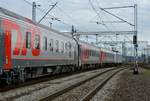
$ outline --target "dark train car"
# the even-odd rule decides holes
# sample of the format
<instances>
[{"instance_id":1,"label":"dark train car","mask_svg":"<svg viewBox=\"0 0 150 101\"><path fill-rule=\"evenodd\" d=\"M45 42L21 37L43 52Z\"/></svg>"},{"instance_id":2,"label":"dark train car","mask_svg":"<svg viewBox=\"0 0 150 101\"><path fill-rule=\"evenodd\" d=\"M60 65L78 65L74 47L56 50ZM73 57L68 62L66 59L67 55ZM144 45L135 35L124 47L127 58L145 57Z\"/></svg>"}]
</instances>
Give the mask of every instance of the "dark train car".
<instances>
[{"instance_id":1,"label":"dark train car","mask_svg":"<svg viewBox=\"0 0 150 101\"><path fill-rule=\"evenodd\" d=\"M80 58L79 62L80 60L80 65L82 66L86 66L95 65L96 66L97 64L97 67L100 63L100 48L87 43L79 41L78 43L79 43L80 52L79 50Z\"/></svg>"},{"instance_id":2,"label":"dark train car","mask_svg":"<svg viewBox=\"0 0 150 101\"><path fill-rule=\"evenodd\" d=\"M115 63L115 53L109 50L105 49L102 49L101 47L101 52L102 56L101 54L102 59L102 63L106 63L104 64L109 63Z\"/></svg>"},{"instance_id":3,"label":"dark train car","mask_svg":"<svg viewBox=\"0 0 150 101\"><path fill-rule=\"evenodd\" d=\"M116 63L115 61L116 64L121 64L124 60L122 54L118 53L116 53L115 56Z\"/></svg>"}]
</instances>

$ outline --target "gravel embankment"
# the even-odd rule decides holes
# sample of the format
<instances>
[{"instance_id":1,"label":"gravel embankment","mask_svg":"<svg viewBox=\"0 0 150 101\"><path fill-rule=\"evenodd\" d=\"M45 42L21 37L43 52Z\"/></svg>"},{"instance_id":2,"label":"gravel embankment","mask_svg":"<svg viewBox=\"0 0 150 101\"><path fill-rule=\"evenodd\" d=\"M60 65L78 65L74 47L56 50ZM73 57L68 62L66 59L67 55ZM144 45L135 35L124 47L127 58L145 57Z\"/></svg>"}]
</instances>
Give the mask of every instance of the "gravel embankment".
<instances>
[{"instance_id":1,"label":"gravel embankment","mask_svg":"<svg viewBox=\"0 0 150 101\"><path fill-rule=\"evenodd\" d=\"M110 68L104 69L102 69L90 71L74 75L67 77L62 78L48 81L39 83L37 84L32 85L20 88L15 89L5 92L1 92L0 95L0 101L37 101L43 97L46 96L50 95L70 86L76 83L91 77L100 73L109 69Z\"/></svg>"},{"instance_id":2,"label":"gravel embankment","mask_svg":"<svg viewBox=\"0 0 150 101\"><path fill-rule=\"evenodd\" d=\"M113 95L113 91L116 87L118 81L119 81L121 74L125 71L127 70L124 70L118 73L105 84L107 85L103 85L105 86L93 97L90 101L105 101L106 97L107 99L112 93Z\"/></svg>"},{"instance_id":3,"label":"gravel embankment","mask_svg":"<svg viewBox=\"0 0 150 101\"><path fill-rule=\"evenodd\" d=\"M138 75L133 75L132 70L128 70L121 74L120 78L119 79L115 89L113 89L113 93L108 97L104 100L107 101L150 101L150 70L146 69L140 69L140 74Z\"/></svg>"},{"instance_id":4,"label":"gravel embankment","mask_svg":"<svg viewBox=\"0 0 150 101\"><path fill-rule=\"evenodd\" d=\"M70 91L65 93L62 95L58 97L51 101L79 101L87 94L92 90L104 79L108 77L114 73L114 72L118 70L114 70L112 71L111 71L102 75L99 76L81 85L77 87L72 90L70 90Z\"/></svg>"}]
</instances>

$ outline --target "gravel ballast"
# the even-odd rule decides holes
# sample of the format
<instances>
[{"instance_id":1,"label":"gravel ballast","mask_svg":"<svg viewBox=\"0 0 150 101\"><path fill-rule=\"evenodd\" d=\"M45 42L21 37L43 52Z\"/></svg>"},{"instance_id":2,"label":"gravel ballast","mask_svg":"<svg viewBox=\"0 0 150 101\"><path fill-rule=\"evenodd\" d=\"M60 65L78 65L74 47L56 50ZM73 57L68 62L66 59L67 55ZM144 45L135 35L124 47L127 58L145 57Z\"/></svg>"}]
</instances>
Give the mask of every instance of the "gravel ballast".
<instances>
[{"instance_id":1,"label":"gravel ballast","mask_svg":"<svg viewBox=\"0 0 150 101\"><path fill-rule=\"evenodd\" d=\"M89 81L88 81L85 83L77 87L76 87L68 92L67 92L62 95L58 97L51 101L79 101L86 95L91 91L101 82L105 79L107 78L115 72L119 70L112 70L114 71L110 71L95 78Z\"/></svg>"},{"instance_id":2,"label":"gravel ballast","mask_svg":"<svg viewBox=\"0 0 150 101\"><path fill-rule=\"evenodd\" d=\"M108 68L104 68L106 69L100 69L86 72L70 76L58 79L46 81L47 82L43 82L36 84L24 87L15 89L5 92L1 92L0 95L0 101L2 100L3 101L13 101L11 100L16 101L37 101L42 98L49 95L53 94L60 91L61 90L68 87L69 86L74 85L74 84L84 80L100 73L106 71L110 69Z\"/></svg>"},{"instance_id":3,"label":"gravel ballast","mask_svg":"<svg viewBox=\"0 0 150 101\"><path fill-rule=\"evenodd\" d=\"M140 73L137 75L133 75L133 71L132 70L128 70L124 72L120 75L119 79L116 85L116 88L111 92L114 92L110 94L109 97L108 97L103 101L150 101L150 70L146 69L141 69L140 67Z\"/></svg>"}]
</instances>

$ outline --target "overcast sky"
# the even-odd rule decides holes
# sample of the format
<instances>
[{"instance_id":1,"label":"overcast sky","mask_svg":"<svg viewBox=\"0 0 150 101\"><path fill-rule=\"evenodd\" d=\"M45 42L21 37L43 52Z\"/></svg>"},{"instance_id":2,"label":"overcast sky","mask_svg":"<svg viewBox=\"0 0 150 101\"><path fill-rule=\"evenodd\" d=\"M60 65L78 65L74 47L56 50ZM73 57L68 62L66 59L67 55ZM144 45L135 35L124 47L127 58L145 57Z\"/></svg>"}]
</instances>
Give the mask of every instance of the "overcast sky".
<instances>
[{"instance_id":1,"label":"overcast sky","mask_svg":"<svg viewBox=\"0 0 150 101\"><path fill-rule=\"evenodd\" d=\"M47 17L47 18L42 21L42 23L48 25L49 27L49 22L53 22L53 28L54 28L60 31L70 31L71 29L71 25L75 25L78 31L101 31L124 30L133 30L133 27L125 23L115 24L110 24L106 23L106 24L108 28L102 25L94 23L96 22L109 21L117 21L119 20L115 18L100 10L99 8L102 7L106 7L125 6L130 6L135 4L136 2L138 5L138 35L140 40L145 40L150 42L150 35L149 31L150 27L150 0L91 0L92 4L100 16L99 18L96 13L93 9L89 1L90 0L25 0L31 3L35 1L42 6L38 7L46 12L49 8L50 8L52 4L58 2L57 7L54 8ZM31 13L32 9L31 5L30 5L23 0L0 0L0 6L19 14L26 17L31 18ZM127 9L111 10L109 10L109 11L126 20L131 23L134 23L134 19L133 13L134 15L134 9L130 8ZM44 14L44 13L38 10L37 11L37 22ZM57 21L53 21L49 18L54 17L55 17L61 20L61 22Z\"/></svg>"}]
</instances>

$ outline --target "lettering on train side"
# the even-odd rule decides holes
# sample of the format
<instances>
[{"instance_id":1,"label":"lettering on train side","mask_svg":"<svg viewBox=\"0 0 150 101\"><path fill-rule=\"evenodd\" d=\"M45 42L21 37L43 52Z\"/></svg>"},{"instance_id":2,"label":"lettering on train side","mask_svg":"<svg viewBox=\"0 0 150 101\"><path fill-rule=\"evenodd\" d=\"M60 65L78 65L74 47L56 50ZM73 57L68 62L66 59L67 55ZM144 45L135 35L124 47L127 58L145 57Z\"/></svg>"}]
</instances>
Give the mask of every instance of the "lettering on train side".
<instances>
[{"instance_id":1,"label":"lettering on train side","mask_svg":"<svg viewBox=\"0 0 150 101\"><path fill-rule=\"evenodd\" d=\"M4 40L5 45L4 49L5 47L5 53L4 51L5 56L5 60L4 67L5 70L10 70L12 68L11 57L11 35L10 28L11 30L11 25L10 25L8 20L4 20L6 21L2 21L3 28L5 35L4 33L4 38L5 42Z\"/></svg>"},{"instance_id":2,"label":"lettering on train side","mask_svg":"<svg viewBox=\"0 0 150 101\"><path fill-rule=\"evenodd\" d=\"M30 32L31 34L31 51L33 56L39 56L41 52L40 48L41 50L41 43L40 45L41 41L41 33L39 29L40 28L38 28L34 26L28 26L27 32Z\"/></svg>"},{"instance_id":3,"label":"lettering on train side","mask_svg":"<svg viewBox=\"0 0 150 101\"><path fill-rule=\"evenodd\" d=\"M20 26L16 23L12 21L6 19L4 20L3 21L4 29L8 31L9 32L12 38L11 32L13 34L12 31L15 30L17 34L16 38L17 37L14 43L13 55L17 56L21 55L22 56L26 56L27 54L26 41L26 37L23 37L22 35ZM40 38L41 34L38 28L34 27L28 27L31 29L26 30L32 33L31 36L31 52L33 56L39 56L40 54Z\"/></svg>"},{"instance_id":4,"label":"lettering on train side","mask_svg":"<svg viewBox=\"0 0 150 101\"><path fill-rule=\"evenodd\" d=\"M3 20L4 29L10 33L11 37L14 35L11 35L13 29L14 30L17 32L17 40L16 40L13 52L13 55L19 55L19 54L21 50L21 49L22 35L20 31L20 26L16 24L11 21L6 19L7 20ZM11 40L11 39L10 38L10 40Z\"/></svg>"}]
</instances>

